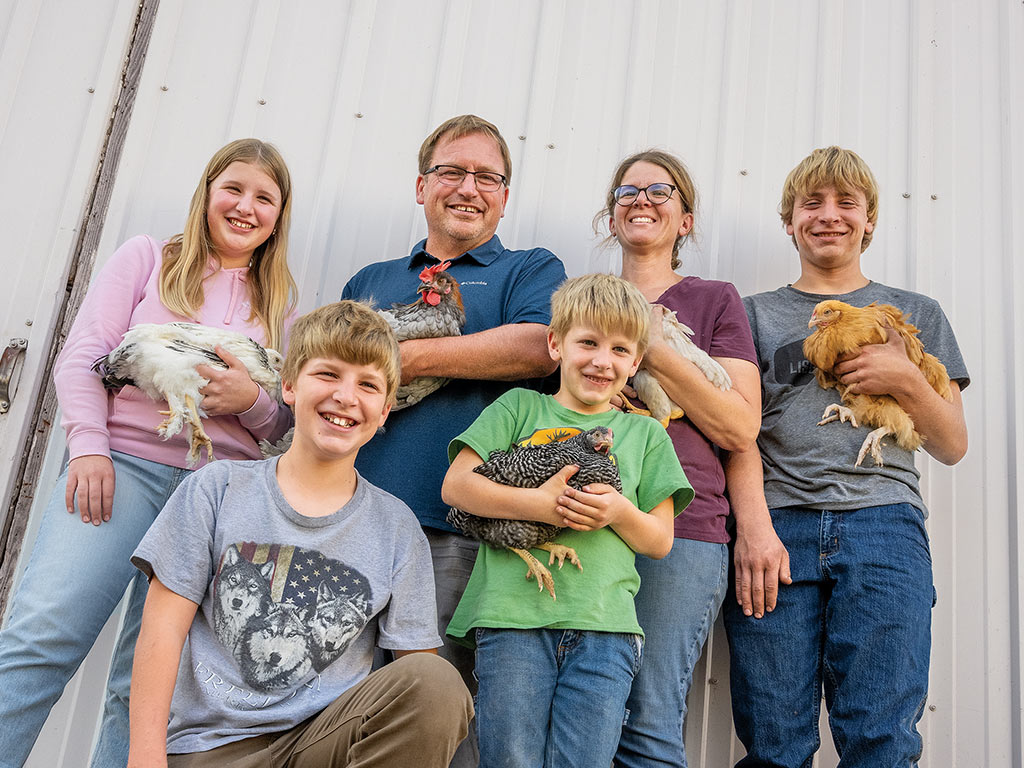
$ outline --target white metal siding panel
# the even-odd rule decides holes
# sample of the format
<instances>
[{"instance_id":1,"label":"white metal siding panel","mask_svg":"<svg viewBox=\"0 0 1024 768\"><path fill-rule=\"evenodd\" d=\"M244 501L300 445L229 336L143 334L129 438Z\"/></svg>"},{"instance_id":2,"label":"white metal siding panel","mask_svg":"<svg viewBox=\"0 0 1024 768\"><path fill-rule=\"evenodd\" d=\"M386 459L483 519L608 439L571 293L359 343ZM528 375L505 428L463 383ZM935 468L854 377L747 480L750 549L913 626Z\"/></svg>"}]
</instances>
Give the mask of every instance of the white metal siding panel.
<instances>
[{"instance_id":1,"label":"white metal siding panel","mask_svg":"<svg viewBox=\"0 0 1024 768\"><path fill-rule=\"evenodd\" d=\"M134 16L133 2L110 2L92 9L81 6L60 7L57 2L5 0L0 5L0 165L4 184L0 185L0 218L4 225L4 300L0 305L0 350L15 336L28 339L19 391L8 414L0 416L0 501L5 500L20 458L20 446L26 435L34 397L46 361L48 337L59 302L82 211L89 194L111 108L126 41ZM0 512L0 524L6 513L6 503Z\"/></svg>"},{"instance_id":2,"label":"white metal siding panel","mask_svg":"<svg viewBox=\"0 0 1024 768\"><path fill-rule=\"evenodd\" d=\"M257 135L278 143L292 169L295 192L291 255L304 310L333 299L357 267L401 254L426 233L422 213L412 200L417 148L424 136L445 117L471 110L497 123L509 141L514 164L510 201L499 235L511 246L547 245L562 257L570 274L618 267L616 251L601 248L589 229L615 163L625 154L654 144L684 156L699 185L698 237L683 253L685 271L735 282L741 293L770 289L799 275L796 253L781 227L776 210L784 175L813 147L837 143L857 149L874 169L881 188L879 225L863 263L869 277L932 295L942 303L956 331L975 383L964 396L972 450L951 470L921 455L922 486L929 509L938 602L934 612L931 694L922 724L926 767L1021 765L1021 531L1015 516L1024 496L1018 481L1024 400L1021 393L1024 281L1016 265L1024 204L1021 197L1024 5L1010 0L969 3L958 0L874 0L704 3L693 0L471 2L467 0L308 2L254 2L245 14L236 3L162 0L100 252L101 260L137 231L165 237L179 230L202 165L219 145L241 135ZM743 755L731 734L726 642L719 623L695 677L687 729L691 765L718 768ZM836 765L835 753L826 745L817 764ZM10 100L8 80L0 80L0 108ZM0 19L37 8L22 2Z\"/></svg>"},{"instance_id":3,"label":"white metal siding panel","mask_svg":"<svg viewBox=\"0 0 1024 768\"><path fill-rule=\"evenodd\" d=\"M21 457L20 450L46 355L46 343L65 286L69 260L78 238L81 217L91 191L119 81L124 57L138 5L132 0L74 4L47 0L10 0L0 3L0 187L0 215L5 235L3 255L3 300L0 304L0 346L11 336L26 336L29 342L24 373L11 411L0 419L0 499ZM74 756L69 765L79 765L90 746L115 628L116 620L105 629L98 651L81 669L38 740L37 765L56 766L69 754ZM50 449L36 498L38 508L45 504L56 481L63 445L57 440Z\"/></svg>"}]
</instances>

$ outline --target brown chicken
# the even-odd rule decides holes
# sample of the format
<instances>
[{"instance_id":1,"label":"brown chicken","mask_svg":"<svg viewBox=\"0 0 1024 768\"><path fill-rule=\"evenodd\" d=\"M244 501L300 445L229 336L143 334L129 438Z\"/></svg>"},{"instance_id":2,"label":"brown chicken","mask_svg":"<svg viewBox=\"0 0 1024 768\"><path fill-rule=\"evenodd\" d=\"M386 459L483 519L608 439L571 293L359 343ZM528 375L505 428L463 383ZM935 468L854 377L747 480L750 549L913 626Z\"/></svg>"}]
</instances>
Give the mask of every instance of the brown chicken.
<instances>
[{"instance_id":1,"label":"brown chicken","mask_svg":"<svg viewBox=\"0 0 1024 768\"><path fill-rule=\"evenodd\" d=\"M920 369L933 389L946 400L952 400L949 377L943 364L933 355L925 352L916 327L907 322L907 317L895 306L873 303L860 309L840 301L826 300L815 306L808 326L816 329L803 343L804 356L817 368L815 376L820 386L826 389L834 387L839 391L842 403L828 405L818 426L838 420L856 427L862 424L875 428L864 441L857 457L856 466L860 465L869 451L877 466L884 466L881 449L883 436L893 435L898 446L912 452L921 446L923 438L916 430L910 417L892 396L850 393L832 371L843 354L856 353L863 345L888 343L887 327L891 327L903 338L908 358Z\"/></svg>"}]
</instances>

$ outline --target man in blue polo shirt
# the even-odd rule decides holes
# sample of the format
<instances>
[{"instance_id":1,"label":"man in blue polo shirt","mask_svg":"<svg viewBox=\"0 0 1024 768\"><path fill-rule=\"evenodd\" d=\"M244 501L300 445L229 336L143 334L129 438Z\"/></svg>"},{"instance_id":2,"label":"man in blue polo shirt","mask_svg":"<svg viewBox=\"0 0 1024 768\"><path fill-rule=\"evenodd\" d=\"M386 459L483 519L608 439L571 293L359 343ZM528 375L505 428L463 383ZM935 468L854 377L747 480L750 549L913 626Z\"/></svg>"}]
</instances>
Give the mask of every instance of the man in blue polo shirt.
<instances>
[{"instance_id":1,"label":"man in blue polo shirt","mask_svg":"<svg viewBox=\"0 0 1024 768\"><path fill-rule=\"evenodd\" d=\"M508 146L494 125L472 114L448 119L425 140L420 149L416 199L424 207L428 237L414 246L409 256L370 265L358 272L344 288L342 298L373 299L382 307L414 301L422 267L450 260L449 273L459 281L466 315L462 336L401 342L402 384L418 376L443 376L453 380L417 405L391 414L384 433L363 447L355 466L366 479L401 498L416 514L427 535L432 551L441 637L469 578L475 558L476 543L454 532L445 519L448 511L439 494L447 466L447 444L467 428L486 405L521 380L548 375L555 366L547 353L546 332L550 317L550 295L565 278L563 264L549 251L538 248L520 251L506 250L495 233L507 202L512 169ZM458 668L472 691L473 652L448 641L441 653ZM452 765L473 766L477 759L463 748Z\"/></svg>"}]
</instances>

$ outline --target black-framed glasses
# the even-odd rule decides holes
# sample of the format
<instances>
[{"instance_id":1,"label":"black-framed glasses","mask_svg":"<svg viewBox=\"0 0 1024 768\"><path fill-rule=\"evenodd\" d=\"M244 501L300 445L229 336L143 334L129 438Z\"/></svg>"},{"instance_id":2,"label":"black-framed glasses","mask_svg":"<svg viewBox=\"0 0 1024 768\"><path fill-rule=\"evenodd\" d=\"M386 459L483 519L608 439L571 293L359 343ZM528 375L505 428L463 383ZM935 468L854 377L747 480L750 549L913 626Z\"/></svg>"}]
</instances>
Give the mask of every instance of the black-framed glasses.
<instances>
[{"instance_id":1,"label":"black-framed glasses","mask_svg":"<svg viewBox=\"0 0 1024 768\"><path fill-rule=\"evenodd\" d=\"M650 203L656 206L667 202L676 190L674 185L666 183L655 183L643 188L638 188L632 185L623 185L613 189L613 196L616 203L623 206L631 206L639 197L640 193L644 193ZM684 211L689 212L687 205L683 204Z\"/></svg>"},{"instance_id":2,"label":"black-framed glasses","mask_svg":"<svg viewBox=\"0 0 1024 768\"><path fill-rule=\"evenodd\" d=\"M480 191L497 191L503 185L507 184L506 176L491 171L479 171L475 172L453 165L434 165L424 172L424 176L434 173L440 183L449 186L456 187L462 184L467 175L473 175L476 186Z\"/></svg>"}]
</instances>

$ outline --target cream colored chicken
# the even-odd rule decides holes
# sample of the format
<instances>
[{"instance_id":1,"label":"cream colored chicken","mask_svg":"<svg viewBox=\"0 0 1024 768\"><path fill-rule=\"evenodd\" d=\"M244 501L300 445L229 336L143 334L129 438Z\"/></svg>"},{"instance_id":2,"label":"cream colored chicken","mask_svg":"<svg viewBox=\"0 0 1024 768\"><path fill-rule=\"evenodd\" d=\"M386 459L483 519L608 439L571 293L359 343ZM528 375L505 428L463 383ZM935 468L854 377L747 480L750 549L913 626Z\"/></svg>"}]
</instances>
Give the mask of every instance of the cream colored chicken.
<instances>
[{"instance_id":1,"label":"cream colored chicken","mask_svg":"<svg viewBox=\"0 0 1024 768\"><path fill-rule=\"evenodd\" d=\"M194 466L199 460L201 448L205 447L208 461L214 460L212 442L201 424L206 415L201 408L202 396L199 391L210 381L197 372L196 365L203 364L224 368L228 367L213 349L219 346L238 358L245 366L251 378L279 403L281 398L280 371L284 360L277 351L263 347L253 340L241 334L186 322L163 324L140 324L125 333L119 346L93 364L93 370L101 375L104 385L111 390L132 384L152 399L166 401L168 409L159 412L167 418L154 428L164 440L176 435L187 425L189 429L188 467Z\"/></svg>"},{"instance_id":2,"label":"cream colored chicken","mask_svg":"<svg viewBox=\"0 0 1024 768\"><path fill-rule=\"evenodd\" d=\"M684 358L694 363L710 382L723 391L731 389L732 384L731 379L725 369L707 353L691 341L694 332L676 319L676 313L666 310L663 314L662 333L669 346ZM679 419L685 415L683 409L668 397L655 376L642 367L633 377L632 385L638 396L644 403L648 410L628 408L636 412L651 416L659 421L663 426L667 426L670 420Z\"/></svg>"}]
</instances>

